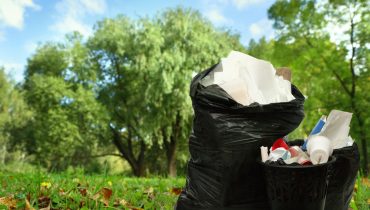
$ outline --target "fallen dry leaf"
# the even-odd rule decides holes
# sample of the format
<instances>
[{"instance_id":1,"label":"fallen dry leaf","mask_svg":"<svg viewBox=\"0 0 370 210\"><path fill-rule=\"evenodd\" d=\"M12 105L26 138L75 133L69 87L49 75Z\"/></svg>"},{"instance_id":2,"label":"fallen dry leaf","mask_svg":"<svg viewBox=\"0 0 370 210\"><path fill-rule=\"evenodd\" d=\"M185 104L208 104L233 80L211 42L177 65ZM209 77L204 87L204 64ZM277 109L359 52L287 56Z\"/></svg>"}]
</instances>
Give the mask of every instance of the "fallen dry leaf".
<instances>
[{"instance_id":1,"label":"fallen dry leaf","mask_svg":"<svg viewBox=\"0 0 370 210\"><path fill-rule=\"evenodd\" d=\"M49 197L45 196L40 196L38 199L38 205L40 210L48 210L50 209L51 199Z\"/></svg>"},{"instance_id":2,"label":"fallen dry leaf","mask_svg":"<svg viewBox=\"0 0 370 210\"><path fill-rule=\"evenodd\" d=\"M79 207L82 208L84 205L85 207L85 201L80 201Z\"/></svg>"},{"instance_id":3,"label":"fallen dry leaf","mask_svg":"<svg viewBox=\"0 0 370 210\"><path fill-rule=\"evenodd\" d=\"M30 203L26 198L25 201L25 210L34 210L34 209L30 204Z\"/></svg>"},{"instance_id":4,"label":"fallen dry leaf","mask_svg":"<svg viewBox=\"0 0 370 210\"><path fill-rule=\"evenodd\" d=\"M112 194L112 190L108 188L105 187L103 188L94 195L93 195L91 199L95 200L96 201L97 201L102 197L101 201L107 206L109 205L109 200Z\"/></svg>"},{"instance_id":5,"label":"fallen dry leaf","mask_svg":"<svg viewBox=\"0 0 370 210\"><path fill-rule=\"evenodd\" d=\"M25 199L25 210L36 210L31 206L30 201L30 194L27 194L26 198Z\"/></svg>"},{"instance_id":6,"label":"fallen dry leaf","mask_svg":"<svg viewBox=\"0 0 370 210\"><path fill-rule=\"evenodd\" d=\"M39 210L50 210L50 202L48 206L44 208L40 208Z\"/></svg>"},{"instance_id":7,"label":"fallen dry leaf","mask_svg":"<svg viewBox=\"0 0 370 210\"><path fill-rule=\"evenodd\" d=\"M66 194L66 193L61 187L59 190L59 195L61 196L65 196Z\"/></svg>"},{"instance_id":8,"label":"fallen dry leaf","mask_svg":"<svg viewBox=\"0 0 370 210\"><path fill-rule=\"evenodd\" d=\"M3 205L7 206L9 210L10 209L14 209L16 208L17 200L14 198L10 196L8 197L4 197L0 198L0 204Z\"/></svg>"},{"instance_id":9,"label":"fallen dry leaf","mask_svg":"<svg viewBox=\"0 0 370 210\"><path fill-rule=\"evenodd\" d=\"M85 197L87 194L87 189L86 188L82 188L80 189L79 190L80 194Z\"/></svg>"},{"instance_id":10,"label":"fallen dry leaf","mask_svg":"<svg viewBox=\"0 0 370 210\"><path fill-rule=\"evenodd\" d=\"M180 195L182 191L182 188L172 188L170 191L170 193L176 195Z\"/></svg>"},{"instance_id":11,"label":"fallen dry leaf","mask_svg":"<svg viewBox=\"0 0 370 210\"><path fill-rule=\"evenodd\" d=\"M107 207L109 204L109 200L112 194L112 190L108 188L104 188L106 187L102 188L102 191L101 189L103 196L103 202Z\"/></svg>"},{"instance_id":12,"label":"fallen dry leaf","mask_svg":"<svg viewBox=\"0 0 370 210\"><path fill-rule=\"evenodd\" d=\"M365 186L370 187L370 182L368 178L364 177L363 179L362 177L362 182Z\"/></svg>"}]
</instances>

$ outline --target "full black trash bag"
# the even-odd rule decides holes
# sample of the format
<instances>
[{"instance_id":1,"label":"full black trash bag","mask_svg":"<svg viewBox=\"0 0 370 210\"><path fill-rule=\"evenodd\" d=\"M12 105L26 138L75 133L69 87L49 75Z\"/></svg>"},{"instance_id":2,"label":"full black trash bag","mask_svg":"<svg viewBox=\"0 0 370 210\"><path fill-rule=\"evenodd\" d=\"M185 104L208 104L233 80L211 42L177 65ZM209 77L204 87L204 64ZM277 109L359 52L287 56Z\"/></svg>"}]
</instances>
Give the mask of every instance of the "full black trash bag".
<instances>
[{"instance_id":1,"label":"full black trash bag","mask_svg":"<svg viewBox=\"0 0 370 210\"><path fill-rule=\"evenodd\" d=\"M333 156L336 157L336 161L333 165L332 174L330 175L327 195L326 198L325 210L347 210L349 206L351 200L354 187L357 175L360 165L360 156L357 144L355 143L351 146L350 146L334 150L333 152Z\"/></svg>"},{"instance_id":2,"label":"full black trash bag","mask_svg":"<svg viewBox=\"0 0 370 210\"><path fill-rule=\"evenodd\" d=\"M222 89L217 85L204 86L200 84L200 80L213 70L214 66L197 75L191 83L190 92L195 116L193 122L193 129L189 139L190 159L188 163L186 184L175 207L176 210L227 210L231 209L256 210L269 209L261 167L256 160L260 155L260 146L271 146L275 140L286 135L298 127L304 116L303 106L304 102L304 97L296 87L292 84L292 93L296 98L289 102L261 105L256 103L246 106L237 103Z\"/></svg>"}]
</instances>

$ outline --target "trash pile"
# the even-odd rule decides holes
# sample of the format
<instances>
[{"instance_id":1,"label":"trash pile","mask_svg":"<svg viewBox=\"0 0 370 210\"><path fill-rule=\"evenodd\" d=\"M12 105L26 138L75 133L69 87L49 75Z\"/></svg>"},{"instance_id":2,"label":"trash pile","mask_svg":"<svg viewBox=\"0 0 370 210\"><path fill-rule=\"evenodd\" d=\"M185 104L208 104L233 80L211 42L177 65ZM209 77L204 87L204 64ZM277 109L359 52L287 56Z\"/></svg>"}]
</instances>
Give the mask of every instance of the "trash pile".
<instances>
[{"instance_id":1,"label":"trash pile","mask_svg":"<svg viewBox=\"0 0 370 210\"><path fill-rule=\"evenodd\" d=\"M275 141L270 149L270 153L268 155L268 148L263 146L260 148L261 152L261 160L266 163L270 164L281 165L314 165L326 163L332 154L334 149L338 149L349 146L352 146L354 141L352 139L349 135L350 125L352 113L336 110L332 110L327 118L324 116L321 117L302 146L290 146L282 137Z\"/></svg>"},{"instance_id":2,"label":"trash pile","mask_svg":"<svg viewBox=\"0 0 370 210\"><path fill-rule=\"evenodd\" d=\"M286 80L281 76L276 75L276 71L272 65L272 64L266 61L258 59L243 53L232 50L226 58L222 58L220 63L215 68L215 69L202 79L201 84L206 87L215 84L223 89L237 102L245 106L247 106L255 102L259 104L266 104L283 102L287 102L295 99L291 92L291 85L290 81Z\"/></svg>"},{"instance_id":3,"label":"trash pile","mask_svg":"<svg viewBox=\"0 0 370 210\"><path fill-rule=\"evenodd\" d=\"M357 145L349 135L352 114L347 112L332 110L327 117L322 115L305 141L287 141L287 135L297 128L304 118L304 104L305 98L298 88L290 82L290 70L275 69L270 63L233 50L217 64L201 72L194 77L190 86L190 95L194 112L193 128L189 137L189 146L190 158L188 162L186 183L175 206L175 210L248 209L271 210L288 210L292 209L313 210L344 210L348 209L359 165L359 155ZM258 161L260 156L263 161Z\"/></svg>"}]
</instances>

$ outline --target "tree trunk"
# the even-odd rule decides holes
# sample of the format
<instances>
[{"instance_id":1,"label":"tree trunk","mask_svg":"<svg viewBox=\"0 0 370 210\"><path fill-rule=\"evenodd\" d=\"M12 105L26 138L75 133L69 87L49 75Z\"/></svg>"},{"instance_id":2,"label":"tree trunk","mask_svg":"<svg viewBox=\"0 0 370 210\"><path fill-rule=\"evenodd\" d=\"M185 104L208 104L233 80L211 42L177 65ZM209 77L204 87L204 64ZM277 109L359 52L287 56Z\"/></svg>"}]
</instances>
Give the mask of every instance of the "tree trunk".
<instances>
[{"instance_id":1,"label":"tree trunk","mask_svg":"<svg viewBox=\"0 0 370 210\"><path fill-rule=\"evenodd\" d=\"M366 135L366 131L365 129L363 120L360 114L356 108L355 106L354 108L354 112L358 123L360 134L359 138L360 137L362 152L363 154L362 167L365 177L369 176L368 175L369 170L368 165L368 157L367 148Z\"/></svg>"},{"instance_id":2,"label":"tree trunk","mask_svg":"<svg viewBox=\"0 0 370 210\"><path fill-rule=\"evenodd\" d=\"M168 175L171 177L176 177L177 173L176 164L176 141L173 141L171 138L171 141L169 145L169 147L166 152L167 152L167 159Z\"/></svg>"},{"instance_id":3,"label":"tree trunk","mask_svg":"<svg viewBox=\"0 0 370 210\"><path fill-rule=\"evenodd\" d=\"M354 22L354 13L353 13L351 14L350 15L350 25L351 23L350 37L351 51L350 66L351 78L352 80L350 96L351 100L351 105L358 122L359 127L360 131L360 137L362 149L363 157L363 165L362 169L366 177L368 174L368 156L367 151L366 132L364 127L364 123L357 106L356 99L356 85L357 77L355 73L355 65L354 63L356 58L356 54L357 50L355 46L355 26L356 26Z\"/></svg>"},{"instance_id":4,"label":"tree trunk","mask_svg":"<svg viewBox=\"0 0 370 210\"><path fill-rule=\"evenodd\" d=\"M131 166L134 176L139 177L144 177L145 175L145 169L144 164L136 164L135 166Z\"/></svg>"},{"instance_id":5,"label":"tree trunk","mask_svg":"<svg viewBox=\"0 0 370 210\"><path fill-rule=\"evenodd\" d=\"M172 125L172 132L170 136L167 136L164 128L162 128L162 132L164 145L166 152L167 164L168 176L172 177L176 177L177 175L176 153L176 152L178 140L182 131L180 122L181 118L179 112L177 112L176 119L174 123Z\"/></svg>"},{"instance_id":6,"label":"tree trunk","mask_svg":"<svg viewBox=\"0 0 370 210\"><path fill-rule=\"evenodd\" d=\"M125 139L127 141L127 145L123 144L123 139L119 131L118 131L114 128L110 126L111 130L113 134L113 142L116 147L122 156L122 158L126 160L129 164L134 175L134 176L141 177L145 176L145 165L144 161L145 147L146 146L143 140L140 141L140 151L138 155L138 158L135 158L132 146L131 138L130 134L129 137Z\"/></svg>"}]
</instances>

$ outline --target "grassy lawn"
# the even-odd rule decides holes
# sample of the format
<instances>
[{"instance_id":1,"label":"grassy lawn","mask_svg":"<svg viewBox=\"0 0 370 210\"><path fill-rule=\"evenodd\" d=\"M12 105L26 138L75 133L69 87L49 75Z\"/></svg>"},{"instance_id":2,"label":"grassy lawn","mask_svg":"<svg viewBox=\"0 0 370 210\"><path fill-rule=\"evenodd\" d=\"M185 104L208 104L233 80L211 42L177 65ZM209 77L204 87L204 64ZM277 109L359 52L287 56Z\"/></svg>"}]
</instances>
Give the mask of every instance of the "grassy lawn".
<instances>
[{"instance_id":1,"label":"grassy lawn","mask_svg":"<svg viewBox=\"0 0 370 210\"><path fill-rule=\"evenodd\" d=\"M8 209L8 207L16 209L43 209L41 208L52 209L151 209L172 209L176 201L181 188L185 184L185 179L181 178L177 179L153 178L127 178L120 176L89 176L65 174L51 174L47 175L34 173L36 174L0 174L0 182L1 186L0 193L0 209Z\"/></svg>"},{"instance_id":2,"label":"grassy lawn","mask_svg":"<svg viewBox=\"0 0 370 210\"><path fill-rule=\"evenodd\" d=\"M181 188L185 182L184 178L173 179L161 178L131 178L119 176L105 176L101 175L87 176L79 174L56 174L34 173L29 174L23 173L0 173L0 209L101 209L168 209L172 209L176 201ZM364 178L359 178L356 185L355 196L351 203L352 210L365 210L369 209L370 195L369 180Z\"/></svg>"}]
</instances>

